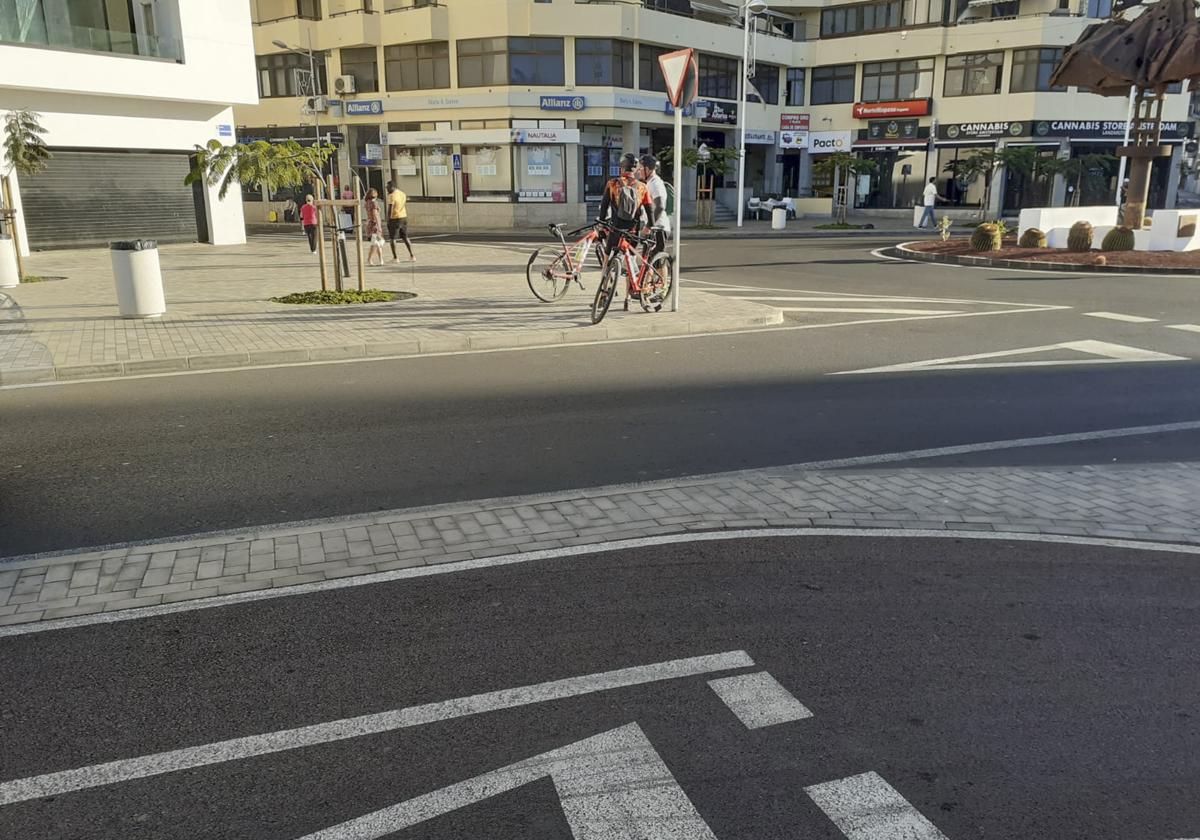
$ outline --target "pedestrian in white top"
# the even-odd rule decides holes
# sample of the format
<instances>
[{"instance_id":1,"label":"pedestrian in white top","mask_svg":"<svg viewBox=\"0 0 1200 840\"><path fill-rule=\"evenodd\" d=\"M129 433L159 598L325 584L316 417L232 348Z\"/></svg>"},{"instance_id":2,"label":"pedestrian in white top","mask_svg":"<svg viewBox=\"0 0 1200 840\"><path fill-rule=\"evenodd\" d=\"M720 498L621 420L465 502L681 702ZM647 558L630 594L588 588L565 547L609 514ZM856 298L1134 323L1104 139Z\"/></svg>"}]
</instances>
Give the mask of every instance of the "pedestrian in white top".
<instances>
[{"instance_id":1,"label":"pedestrian in white top","mask_svg":"<svg viewBox=\"0 0 1200 840\"><path fill-rule=\"evenodd\" d=\"M924 228L927 218L931 228L936 226L935 209L937 201L942 199L938 192L936 184L936 178L931 177L923 193L923 201L924 209L917 228Z\"/></svg>"}]
</instances>

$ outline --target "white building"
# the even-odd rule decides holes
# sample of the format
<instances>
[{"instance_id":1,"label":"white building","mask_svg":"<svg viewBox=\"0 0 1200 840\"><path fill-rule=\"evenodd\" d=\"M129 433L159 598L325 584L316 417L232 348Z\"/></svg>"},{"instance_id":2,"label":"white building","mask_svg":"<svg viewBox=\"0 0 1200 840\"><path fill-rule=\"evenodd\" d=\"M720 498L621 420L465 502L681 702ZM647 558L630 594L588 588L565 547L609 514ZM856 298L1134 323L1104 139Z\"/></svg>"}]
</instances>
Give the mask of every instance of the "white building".
<instances>
[{"instance_id":1,"label":"white building","mask_svg":"<svg viewBox=\"0 0 1200 840\"><path fill-rule=\"evenodd\" d=\"M135 238L227 244L245 242L241 193L235 188L221 201L215 189L184 186L193 148L215 138L234 142L232 105L258 102L248 4L243 0L0 0L0 114L16 108L39 112L53 158L44 174L13 178L21 241L26 249L106 243L111 240ZM0 149L0 173L9 171Z\"/></svg>"}]
</instances>

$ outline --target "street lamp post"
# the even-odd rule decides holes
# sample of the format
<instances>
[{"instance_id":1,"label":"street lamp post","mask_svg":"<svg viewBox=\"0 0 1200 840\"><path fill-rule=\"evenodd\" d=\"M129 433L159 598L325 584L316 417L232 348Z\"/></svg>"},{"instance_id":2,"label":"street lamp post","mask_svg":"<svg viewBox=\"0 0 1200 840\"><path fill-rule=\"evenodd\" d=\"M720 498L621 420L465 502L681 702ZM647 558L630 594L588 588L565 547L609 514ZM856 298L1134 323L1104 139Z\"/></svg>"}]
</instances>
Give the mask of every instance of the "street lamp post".
<instances>
[{"instance_id":1,"label":"street lamp post","mask_svg":"<svg viewBox=\"0 0 1200 840\"><path fill-rule=\"evenodd\" d=\"M745 209L744 185L746 146L746 119L747 91L749 75L750 45L750 34L752 18L767 11L767 3L763 0L745 0L742 4L742 12L744 27L744 42L738 117L739 151L737 227L742 227Z\"/></svg>"}]
</instances>

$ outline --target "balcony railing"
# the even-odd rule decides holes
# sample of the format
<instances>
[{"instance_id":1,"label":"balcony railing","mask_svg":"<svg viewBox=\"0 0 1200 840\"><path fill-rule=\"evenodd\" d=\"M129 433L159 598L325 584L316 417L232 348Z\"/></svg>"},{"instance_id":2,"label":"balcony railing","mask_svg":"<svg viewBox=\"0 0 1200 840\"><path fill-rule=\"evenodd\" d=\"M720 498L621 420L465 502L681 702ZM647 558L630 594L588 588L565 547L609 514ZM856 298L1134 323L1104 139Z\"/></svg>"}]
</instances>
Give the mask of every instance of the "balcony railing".
<instances>
[{"instance_id":1,"label":"balcony railing","mask_svg":"<svg viewBox=\"0 0 1200 840\"><path fill-rule=\"evenodd\" d=\"M578 5L602 5L639 6L650 11L691 18L702 21L742 29L742 24L736 8L725 6L717 0L650 0L574 0ZM804 28L800 22L791 20L778 15L763 15L755 18L753 25L759 34L790 40L805 40Z\"/></svg>"},{"instance_id":2,"label":"balcony railing","mask_svg":"<svg viewBox=\"0 0 1200 840\"><path fill-rule=\"evenodd\" d=\"M387 13L407 11L423 8L443 6L445 5L446 0L384 0L384 12Z\"/></svg>"},{"instance_id":3,"label":"balcony railing","mask_svg":"<svg viewBox=\"0 0 1200 840\"><path fill-rule=\"evenodd\" d=\"M0 32L0 43L34 46L168 60L179 62L183 59L182 46L178 39L166 36L153 36L134 32L65 25L60 24L44 31L30 31L23 33L21 38L6 37Z\"/></svg>"},{"instance_id":4,"label":"balcony railing","mask_svg":"<svg viewBox=\"0 0 1200 840\"><path fill-rule=\"evenodd\" d=\"M322 20L321 0L255 0L252 9L252 20L255 25L265 25L290 20Z\"/></svg>"}]
</instances>

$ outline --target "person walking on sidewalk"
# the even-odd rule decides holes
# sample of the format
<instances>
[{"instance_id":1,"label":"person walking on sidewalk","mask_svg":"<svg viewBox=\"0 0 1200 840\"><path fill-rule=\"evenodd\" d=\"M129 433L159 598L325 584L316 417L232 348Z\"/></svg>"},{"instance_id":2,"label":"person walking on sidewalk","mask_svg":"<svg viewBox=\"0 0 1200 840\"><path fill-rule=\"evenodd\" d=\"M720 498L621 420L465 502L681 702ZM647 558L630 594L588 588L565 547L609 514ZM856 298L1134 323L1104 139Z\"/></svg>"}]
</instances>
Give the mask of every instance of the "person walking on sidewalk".
<instances>
[{"instance_id":1,"label":"person walking on sidewalk","mask_svg":"<svg viewBox=\"0 0 1200 840\"><path fill-rule=\"evenodd\" d=\"M387 184L388 199L388 236L394 263L398 261L396 246L396 239L398 235L402 238L409 255L409 260L415 262L415 258L407 230L407 195L390 181Z\"/></svg>"},{"instance_id":2,"label":"person walking on sidewalk","mask_svg":"<svg viewBox=\"0 0 1200 840\"><path fill-rule=\"evenodd\" d=\"M317 252L318 209L315 204L313 196L310 192L305 198L305 202L300 209L300 220L308 239L311 253Z\"/></svg>"},{"instance_id":3,"label":"person walking on sidewalk","mask_svg":"<svg viewBox=\"0 0 1200 840\"><path fill-rule=\"evenodd\" d=\"M924 209L918 225L918 229L924 229L926 220L928 218L930 228L936 227L935 208L938 200L945 200L939 195L936 184L936 178L931 177L923 193L923 201Z\"/></svg>"},{"instance_id":4,"label":"person walking on sidewalk","mask_svg":"<svg viewBox=\"0 0 1200 840\"><path fill-rule=\"evenodd\" d=\"M364 233L370 243L366 261L368 265L382 265L384 261L383 250L383 233L380 209L378 198L378 192L373 188L368 191L366 199L366 220ZM378 255L378 264L372 261Z\"/></svg>"}]
</instances>

